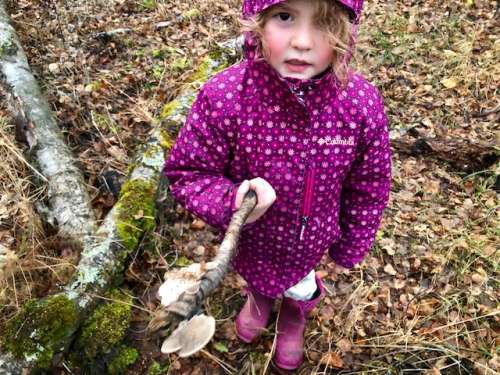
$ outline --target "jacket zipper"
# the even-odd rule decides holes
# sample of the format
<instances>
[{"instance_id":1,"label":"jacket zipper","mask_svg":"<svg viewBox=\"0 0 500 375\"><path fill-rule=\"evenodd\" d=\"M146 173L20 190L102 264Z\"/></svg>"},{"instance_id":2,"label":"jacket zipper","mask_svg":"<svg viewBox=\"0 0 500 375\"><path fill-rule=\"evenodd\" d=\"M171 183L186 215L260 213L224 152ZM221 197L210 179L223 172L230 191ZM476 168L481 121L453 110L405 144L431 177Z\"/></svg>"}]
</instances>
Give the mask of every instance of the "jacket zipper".
<instances>
[{"instance_id":1,"label":"jacket zipper","mask_svg":"<svg viewBox=\"0 0 500 375\"><path fill-rule=\"evenodd\" d=\"M301 226L299 240L301 241L303 240L304 234L308 221L310 213L312 203L314 182L315 170L316 169L312 168L307 170L305 179L305 183L304 196L301 215Z\"/></svg>"}]
</instances>

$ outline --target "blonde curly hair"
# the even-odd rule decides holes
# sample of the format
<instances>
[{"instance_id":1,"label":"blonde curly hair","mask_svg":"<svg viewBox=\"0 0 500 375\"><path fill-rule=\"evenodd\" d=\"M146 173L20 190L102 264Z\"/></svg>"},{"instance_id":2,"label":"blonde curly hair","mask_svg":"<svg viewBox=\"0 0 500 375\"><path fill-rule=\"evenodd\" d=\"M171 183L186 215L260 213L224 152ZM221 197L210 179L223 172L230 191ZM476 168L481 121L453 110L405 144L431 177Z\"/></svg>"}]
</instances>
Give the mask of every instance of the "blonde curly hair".
<instances>
[{"instance_id":1,"label":"blonde curly hair","mask_svg":"<svg viewBox=\"0 0 500 375\"><path fill-rule=\"evenodd\" d=\"M350 16L346 8L335 1L329 0L310 0L311 6L315 6L315 19L318 26L327 34L329 41L334 53L331 66L335 76L342 85L346 84L348 77L348 65L354 44L354 26L350 20ZM262 39L264 27L274 11L282 6L280 3L267 8L255 16L247 19L240 19L241 31L250 33L256 37L257 45L257 56L264 58L262 43Z\"/></svg>"}]
</instances>

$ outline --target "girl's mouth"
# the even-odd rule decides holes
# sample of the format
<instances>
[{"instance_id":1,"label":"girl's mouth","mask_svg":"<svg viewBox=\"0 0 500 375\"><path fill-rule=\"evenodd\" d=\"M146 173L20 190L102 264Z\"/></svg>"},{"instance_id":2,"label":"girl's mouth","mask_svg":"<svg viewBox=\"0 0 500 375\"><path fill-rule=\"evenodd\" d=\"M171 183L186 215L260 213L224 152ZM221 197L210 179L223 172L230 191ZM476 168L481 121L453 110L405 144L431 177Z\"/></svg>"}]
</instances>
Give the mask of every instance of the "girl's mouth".
<instances>
[{"instance_id":1,"label":"girl's mouth","mask_svg":"<svg viewBox=\"0 0 500 375\"><path fill-rule=\"evenodd\" d=\"M312 65L305 61L296 59L290 59L292 60L287 60L286 59L285 64L287 68L290 72L300 73L304 71L304 70Z\"/></svg>"}]
</instances>

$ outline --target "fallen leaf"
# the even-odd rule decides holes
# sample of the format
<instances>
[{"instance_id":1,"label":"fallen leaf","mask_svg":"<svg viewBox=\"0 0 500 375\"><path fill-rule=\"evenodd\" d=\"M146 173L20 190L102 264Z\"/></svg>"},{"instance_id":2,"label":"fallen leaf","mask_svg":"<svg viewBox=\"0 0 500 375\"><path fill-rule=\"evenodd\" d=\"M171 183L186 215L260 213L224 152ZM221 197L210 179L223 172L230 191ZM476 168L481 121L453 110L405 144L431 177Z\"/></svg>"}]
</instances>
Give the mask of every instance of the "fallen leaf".
<instances>
[{"instance_id":1,"label":"fallen leaf","mask_svg":"<svg viewBox=\"0 0 500 375\"><path fill-rule=\"evenodd\" d=\"M352 345L350 341L346 338L343 338L336 343L336 345L340 350L343 354L344 353L351 351Z\"/></svg>"},{"instance_id":2,"label":"fallen leaf","mask_svg":"<svg viewBox=\"0 0 500 375\"><path fill-rule=\"evenodd\" d=\"M200 230L204 229L206 224L205 223L203 220L199 219L196 219L191 223L190 228L196 230Z\"/></svg>"},{"instance_id":3,"label":"fallen leaf","mask_svg":"<svg viewBox=\"0 0 500 375\"><path fill-rule=\"evenodd\" d=\"M455 88L457 85L457 81L455 79L451 78L449 78L441 80L441 82L443 85L445 87L449 89Z\"/></svg>"},{"instance_id":4,"label":"fallen leaf","mask_svg":"<svg viewBox=\"0 0 500 375\"><path fill-rule=\"evenodd\" d=\"M395 250L394 249L395 243L393 239L389 238L384 238L379 241L379 242L383 250L384 249L387 253L389 255L393 255L395 254Z\"/></svg>"},{"instance_id":5,"label":"fallen leaf","mask_svg":"<svg viewBox=\"0 0 500 375\"><path fill-rule=\"evenodd\" d=\"M196 247L193 251L194 254L198 256L201 256L205 254L205 247L201 245L200 245Z\"/></svg>"},{"instance_id":6,"label":"fallen leaf","mask_svg":"<svg viewBox=\"0 0 500 375\"><path fill-rule=\"evenodd\" d=\"M406 281L404 280L396 279L394 282L394 286L393 284L394 289L398 289L396 290L403 289L406 285Z\"/></svg>"},{"instance_id":7,"label":"fallen leaf","mask_svg":"<svg viewBox=\"0 0 500 375\"><path fill-rule=\"evenodd\" d=\"M111 146L107 148L107 152L114 158L119 161L124 162L128 161L127 160L127 156L123 149L120 148L114 145Z\"/></svg>"},{"instance_id":8,"label":"fallen leaf","mask_svg":"<svg viewBox=\"0 0 500 375\"><path fill-rule=\"evenodd\" d=\"M474 283L478 284L482 284L489 279L486 273L483 269L479 268L481 269L476 270L479 272L471 274L471 279Z\"/></svg>"},{"instance_id":9,"label":"fallen leaf","mask_svg":"<svg viewBox=\"0 0 500 375\"><path fill-rule=\"evenodd\" d=\"M320 361L320 363L328 367L337 368L343 368L344 364L344 363L342 359L337 353L333 352L329 352L324 354Z\"/></svg>"},{"instance_id":10,"label":"fallen leaf","mask_svg":"<svg viewBox=\"0 0 500 375\"><path fill-rule=\"evenodd\" d=\"M414 33L418 32L418 27L416 23L415 18L414 16L410 16L409 20L408 21L408 25L406 31L409 33Z\"/></svg>"},{"instance_id":11,"label":"fallen leaf","mask_svg":"<svg viewBox=\"0 0 500 375\"><path fill-rule=\"evenodd\" d=\"M387 274L395 276L397 273L397 272L390 263L388 264L384 267L384 270Z\"/></svg>"}]
</instances>

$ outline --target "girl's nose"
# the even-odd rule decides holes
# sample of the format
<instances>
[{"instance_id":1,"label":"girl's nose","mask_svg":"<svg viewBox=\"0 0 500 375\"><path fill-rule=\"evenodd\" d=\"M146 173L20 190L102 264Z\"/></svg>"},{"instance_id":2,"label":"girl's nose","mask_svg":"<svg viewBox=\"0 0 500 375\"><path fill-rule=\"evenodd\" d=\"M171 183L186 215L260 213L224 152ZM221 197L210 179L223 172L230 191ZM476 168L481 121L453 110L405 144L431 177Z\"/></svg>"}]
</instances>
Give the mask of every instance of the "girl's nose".
<instances>
[{"instance_id":1,"label":"girl's nose","mask_svg":"<svg viewBox=\"0 0 500 375\"><path fill-rule=\"evenodd\" d=\"M313 48L314 41L313 38L313 31L310 27L302 27L297 30L293 35L291 42L291 47L300 50L309 50Z\"/></svg>"}]
</instances>

